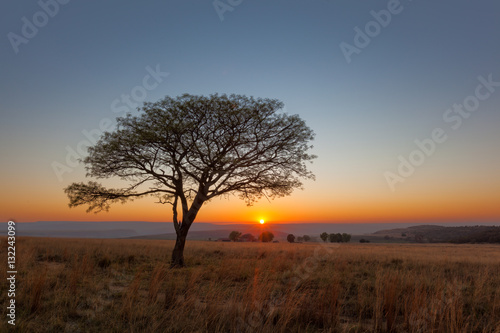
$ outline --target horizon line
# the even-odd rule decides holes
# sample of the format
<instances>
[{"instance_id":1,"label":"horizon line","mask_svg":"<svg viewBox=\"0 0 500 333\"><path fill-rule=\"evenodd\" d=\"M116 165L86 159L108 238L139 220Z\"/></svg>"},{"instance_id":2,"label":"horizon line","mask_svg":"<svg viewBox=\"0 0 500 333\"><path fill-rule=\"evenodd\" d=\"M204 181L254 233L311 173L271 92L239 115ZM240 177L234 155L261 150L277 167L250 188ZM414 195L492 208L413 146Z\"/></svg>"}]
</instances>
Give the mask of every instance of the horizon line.
<instances>
[{"instance_id":1,"label":"horizon line","mask_svg":"<svg viewBox=\"0 0 500 333\"><path fill-rule=\"evenodd\" d=\"M389 220L339 221L266 221L265 224L399 224L418 224L441 223L445 224L450 223L460 223L458 224L469 223L475 224L482 223L490 224L495 223L500 223L500 219L496 220L492 219L465 220L461 219L435 219L409 220L402 219L400 220ZM8 220L17 223L32 223L55 222L63 222L76 223L80 222L85 223L173 223L173 221L156 221L122 220L51 220L29 221L17 221L13 218ZM194 221L193 223L217 224L221 225L242 224L250 224L248 225L258 224L258 221Z\"/></svg>"}]
</instances>

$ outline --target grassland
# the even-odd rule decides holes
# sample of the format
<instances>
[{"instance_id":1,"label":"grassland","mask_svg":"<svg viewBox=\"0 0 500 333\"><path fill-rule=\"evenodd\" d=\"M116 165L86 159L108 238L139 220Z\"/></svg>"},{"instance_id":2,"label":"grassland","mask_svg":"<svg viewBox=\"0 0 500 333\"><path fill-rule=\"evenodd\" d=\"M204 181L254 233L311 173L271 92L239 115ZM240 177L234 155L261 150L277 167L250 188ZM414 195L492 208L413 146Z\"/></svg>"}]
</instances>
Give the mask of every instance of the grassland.
<instances>
[{"instance_id":1,"label":"grassland","mask_svg":"<svg viewBox=\"0 0 500 333\"><path fill-rule=\"evenodd\" d=\"M500 245L376 244L299 244L223 243L194 241L188 242L185 255L188 267L184 269L168 269L168 262L173 245L173 241L18 238L16 246L17 252L16 329L21 332L500 332ZM6 316L7 294L3 286L0 297L3 313L0 330L7 331L8 327ZM2 238L1 255L2 267L6 267L6 244ZM6 269L1 269L0 278L6 282Z\"/></svg>"}]
</instances>

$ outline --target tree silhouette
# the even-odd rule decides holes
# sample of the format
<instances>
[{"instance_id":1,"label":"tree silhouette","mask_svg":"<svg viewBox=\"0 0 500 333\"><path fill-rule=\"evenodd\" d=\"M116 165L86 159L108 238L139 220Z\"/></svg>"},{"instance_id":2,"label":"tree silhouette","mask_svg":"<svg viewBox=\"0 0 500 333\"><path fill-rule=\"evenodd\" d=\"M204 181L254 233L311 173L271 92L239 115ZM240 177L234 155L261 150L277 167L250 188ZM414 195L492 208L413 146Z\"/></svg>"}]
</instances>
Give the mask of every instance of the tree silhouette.
<instances>
[{"instance_id":1,"label":"tree silhouette","mask_svg":"<svg viewBox=\"0 0 500 333\"><path fill-rule=\"evenodd\" d=\"M248 242L252 242L256 240L255 236L251 234L248 233L243 235L238 238L242 241Z\"/></svg>"},{"instance_id":2,"label":"tree silhouette","mask_svg":"<svg viewBox=\"0 0 500 333\"><path fill-rule=\"evenodd\" d=\"M344 243L350 242L351 238L351 235L346 233L343 233L341 237L341 242L346 242Z\"/></svg>"},{"instance_id":3,"label":"tree silhouette","mask_svg":"<svg viewBox=\"0 0 500 333\"><path fill-rule=\"evenodd\" d=\"M329 234L329 241L332 242L340 242L341 238L340 240L338 236L337 235L339 234L331 233L333 234Z\"/></svg>"},{"instance_id":4,"label":"tree silhouette","mask_svg":"<svg viewBox=\"0 0 500 333\"><path fill-rule=\"evenodd\" d=\"M236 231L232 231L229 236L229 239L234 242L235 242L240 239L240 238L242 234L241 232Z\"/></svg>"},{"instance_id":5,"label":"tree silhouette","mask_svg":"<svg viewBox=\"0 0 500 333\"><path fill-rule=\"evenodd\" d=\"M269 99L256 99L238 95L227 95L196 96L186 94L176 98L167 97L155 103L145 103L138 116L129 115L117 119L118 124L115 131L105 133L96 144L88 149L89 155L83 159L89 177L100 179L116 177L128 183L124 188L107 188L93 180L87 183L74 183L65 188L70 207L88 205L88 211L108 210L111 204L145 196L156 196L159 203L172 205L172 216L177 237L172 256L171 266L184 266L184 250L186 238L189 230L203 204L212 198L223 195L236 194L249 205L264 196L272 198L290 195L294 189L302 187L302 179L314 178L313 174L307 170L306 163L316 157L308 153L314 133L299 116L277 112L284 106L281 101Z\"/></svg>"},{"instance_id":6,"label":"tree silhouette","mask_svg":"<svg viewBox=\"0 0 500 333\"><path fill-rule=\"evenodd\" d=\"M263 242L271 242L274 238L274 234L268 231L263 231L259 236L259 240Z\"/></svg>"},{"instance_id":7,"label":"tree silhouette","mask_svg":"<svg viewBox=\"0 0 500 333\"><path fill-rule=\"evenodd\" d=\"M325 242L328 240L329 234L325 232L324 232L320 234L320 238Z\"/></svg>"},{"instance_id":8,"label":"tree silhouette","mask_svg":"<svg viewBox=\"0 0 500 333\"><path fill-rule=\"evenodd\" d=\"M289 234L288 236L287 234L287 241L290 243L294 243L295 239L295 236L293 234Z\"/></svg>"}]
</instances>

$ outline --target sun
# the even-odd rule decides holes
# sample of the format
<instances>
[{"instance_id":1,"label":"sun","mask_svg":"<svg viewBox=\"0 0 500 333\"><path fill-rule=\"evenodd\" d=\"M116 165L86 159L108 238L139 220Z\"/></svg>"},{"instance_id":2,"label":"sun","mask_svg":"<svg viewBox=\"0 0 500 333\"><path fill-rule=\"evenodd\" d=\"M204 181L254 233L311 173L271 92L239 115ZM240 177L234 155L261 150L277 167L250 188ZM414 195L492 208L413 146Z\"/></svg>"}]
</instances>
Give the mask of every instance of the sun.
<instances>
[{"instance_id":1,"label":"sun","mask_svg":"<svg viewBox=\"0 0 500 333\"><path fill-rule=\"evenodd\" d=\"M262 219L258 222L261 224L264 224L265 223L264 219Z\"/></svg>"}]
</instances>

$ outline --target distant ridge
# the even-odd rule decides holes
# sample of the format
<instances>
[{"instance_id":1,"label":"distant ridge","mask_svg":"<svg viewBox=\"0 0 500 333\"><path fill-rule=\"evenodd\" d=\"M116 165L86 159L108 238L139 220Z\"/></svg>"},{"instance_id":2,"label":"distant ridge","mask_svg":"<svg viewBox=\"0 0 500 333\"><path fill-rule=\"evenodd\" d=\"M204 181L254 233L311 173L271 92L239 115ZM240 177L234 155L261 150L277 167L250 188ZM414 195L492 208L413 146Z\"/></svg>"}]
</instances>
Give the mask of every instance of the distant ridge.
<instances>
[{"instance_id":1,"label":"distant ridge","mask_svg":"<svg viewBox=\"0 0 500 333\"><path fill-rule=\"evenodd\" d=\"M263 225L256 223L251 224L233 223L216 223L194 222L187 237L193 239L202 239L227 237L232 230L257 235L266 230L272 231L277 239L286 238L287 233L297 236L308 235L314 237L324 232L331 233L348 233L354 235L371 235L370 237L384 238L389 230L391 234L404 233L403 229L409 228L409 233L422 228L434 228L435 232L445 227L461 227L479 224L486 226L500 226L500 222L480 223L473 222L447 223L442 223L426 226L421 223L282 223L267 223ZM172 222L148 222L134 221L112 222L108 221L98 222L63 221L41 221L37 222L16 222L16 236L55 237L82 238L147 238L170 239L175 232ZM0 222L0 235L7 235L7 222ZM209 232L214 232L212 237ZM202 232L197 234L194 232Z\"/></svg>"},{"instance_id":2,"label":"distant ridge","mask_svg":"<svg viewBox=\"0 0 500 333\"><path fill-rule=\"evenodd\" d=\"M458 243L500 243L500 226L486 226L482 225L468 226L457 226L453 227L433 225L419 225L405 228L399 228L379 231L374 233L373 235L379 236L391 239L403 239L409 241L435 243L447 242Z\"/></svg>"}]
</instances>

